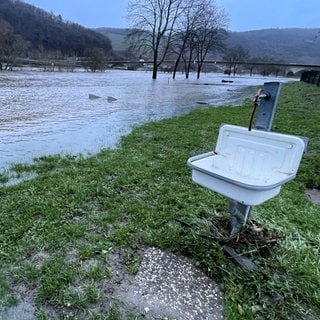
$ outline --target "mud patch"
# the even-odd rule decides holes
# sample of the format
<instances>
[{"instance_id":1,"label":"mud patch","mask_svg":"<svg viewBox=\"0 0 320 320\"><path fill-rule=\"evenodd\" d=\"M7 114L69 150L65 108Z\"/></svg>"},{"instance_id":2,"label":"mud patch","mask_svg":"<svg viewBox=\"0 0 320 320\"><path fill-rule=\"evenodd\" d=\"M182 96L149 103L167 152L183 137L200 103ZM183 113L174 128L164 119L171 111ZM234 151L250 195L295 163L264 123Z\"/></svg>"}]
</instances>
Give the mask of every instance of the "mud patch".
<instances>
[{"instance_id":1,"label":"mud patch","mask_svg":"<svg viewBox=\"0 0 320 320\"><path fill-rule=\"evenodd\" d=\"M31 303L23 301L12 307L10 307L3 316L0 316L0 320L34 320L35 307Z\"/></svg>"},{"instance_id":2,"label":"mud patch","mask_svg":"<svg viewBox=\"0 0 320 320\"><path fill-rule=\"evenodd\" d=\"M111 310L116 310L119 319L127 319L134 315L135 319L156 320L162 319L187 320L223 320L223 298L219 286L215 281L208 277L199 269L195 267L189 258L152 247L143 247L136 251L123 251L116 249L106 251L106 258L107 264L110 269L110 276L95 282L95 287L103 294L103 298L97 303L90 304L86 310L78 310L67 307L62 309L57 306L49 304L42 306L42 309L50 319L63 319L65 314L72 315L76 318L83 319L90 318L90 312L99 312L101 317L108 316ZM17 300L17 304L5 310L0 308L0 320L34 320L39 309L35 299L36 291L24 284L11 284ZM47 253L40 251L33 259L37 266L41 265L47 259ZM128 255L130 262L138 260L140 265L136 274L132 274L128 265ZM85 271L96 263L96 259L89 259L82 266ZM74 290L82 290L81 284L74 283ZM73 260L74 252L72 251L68 260Z\"/></svg>"},{"instance_id":3,"label":"mud patch","mask_svg":"<svg viewBox=\"0 0 320 320\"><path fill-rule=\"evenodd\" d=\"M36 310L33 292L29 290L26 286L21 284L17 286L16 285L15 289L17 297L18 303L2 312L0 307L0 320L35 320L35 314Z\"/></svg>"},{"instance_id":4,"label":"mud patch","mask_svg":"<svg viewBox=\"0 0 320 320\"><path fill-rule=\"evenodd\" d=\"M123 302L127 309L131 310L137 314L143 315L144 319L161 319L165 318L185 320L217 320L223 319L223 300L222 295L218 286L214 281L206 276L203 272L196 268L188 258L180 256L154 248L148 248L140 253L142 261L137 275L129 282L123 282L114 293L115 298Z\"/></svg>"}]
</instances>

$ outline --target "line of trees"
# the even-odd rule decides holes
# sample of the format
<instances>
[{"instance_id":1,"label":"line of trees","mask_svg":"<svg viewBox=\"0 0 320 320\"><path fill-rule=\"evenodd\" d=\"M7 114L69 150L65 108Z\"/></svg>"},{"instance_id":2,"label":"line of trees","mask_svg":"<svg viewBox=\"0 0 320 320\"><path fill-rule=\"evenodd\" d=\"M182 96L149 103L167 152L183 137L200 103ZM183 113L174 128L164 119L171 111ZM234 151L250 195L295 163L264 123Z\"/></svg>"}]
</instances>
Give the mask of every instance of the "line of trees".
<instances>
[{"instance_id":1,"label":"line of trees","mask_svg":"<svg viewBox=\"0 0 320 320\"><path fill-rule=\"evenodd\" d=\"M37 60L60 60L81 57L87 57L87 64L91 71L99 70L105 68L101 59L107 60L114 56L110 39L98 32L68 21L64 21L60 15L56 16L21 0L0 0L0 70L5 69L9 70L17 64L17 58Z\"/></svg>"},{"instance_id":2,"label":"line of trees","mask_svg":"<svg viewBox=\"0 0 320 320\"><path fill-rule=\"evenodd\" d=\"M224 39L226 35L225 30L228 20L228 18L223 9L218 8L214 0L131 0L128 6L129 15L128 16L131 32L129 33L130 49L140 57L152 58L153 66L152 78L156 80L159 67L168 56L176 61L173 72L173 78L181 61L183 62L184 70L187 78L189 75L191 67L195 62L197 69L197 76L199 79L203 64L208 53L222 48Z\"/></svg>"},{"instance_id":3,"label":"line of trees","mask_svg":"<svg viewBox=\"0 0 320 320\"><path fill-rule=\"evenodd\" d=\"M17 58L26 52L29 44L20 36L22 35L15 34L13 28L9 23L4 20L0 19L0 72L4 69L8 70L12 70L12 68Z\"/></svg>"},{"instance_id":4,"label":"line of trees","mask_svg":"<svg viewBox=\"0 0 320 320\"><path fill-rule=\"evenodd\" d=\"M15 31L13 26L5 20L0 18L0 71L7 70L12 71L13 67L17 66L21 60L29 61L28 60L29 55L33 56L33 61L38 60L39 65L43 65L44 69L53 71L55 67L59 67L58 63L62 65L70 70L74 68L76 64L85 68L93 72L105 70L107 66L106 61L112 59L111 50L106 52L105 48L93 47L85 47L84 53L85 59L80 59L75 55L70 57L62 54L61 50L50 51L45 49L41 46L36 52L30 41L26 41L21 35L14 32Z\"/></svg>"},{"instance_id":5,"label":"line of trees","mask_svg":"<svg viewBox=\"0 0 320 320\"><path fill-rule=\"evenodd\" d=\"M13 29L13 33L21 36L24 40L29 42L29 53L37 51L49 52L60 51L62 56L84 56L86 49L96 47L104 49L106 53L112 50L111 41L106 37L92 30L62 19L61 15L56 16L21 0L0 0L0 18L10 24Z\"/></svg>"}]
</instances>

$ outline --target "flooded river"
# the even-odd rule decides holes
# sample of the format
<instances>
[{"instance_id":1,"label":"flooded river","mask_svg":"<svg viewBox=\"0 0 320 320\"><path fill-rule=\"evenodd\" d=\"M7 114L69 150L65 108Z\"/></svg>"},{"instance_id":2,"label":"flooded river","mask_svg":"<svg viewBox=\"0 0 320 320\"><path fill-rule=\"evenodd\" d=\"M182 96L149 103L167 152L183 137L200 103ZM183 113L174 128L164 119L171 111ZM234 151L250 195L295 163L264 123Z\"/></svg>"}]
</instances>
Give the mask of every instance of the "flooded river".
<instances>
[{"instance_id":1,"label":"flooded river","mask_svg":"<svg viewBox=\"0 0 320 320\"><path fill-rule=\"evenodd\" d=\"M208 104L217 106L222 105L236 105L241 103L245 97L252 97L256 91L250 86L261 85L268 81L286 81L286 79L274 79L251 77L231 77L214 74L202 75L200 81L193 76L187 81L182 74L173 81L170 74L160 74L156 81L152 80L150 72L113 70L102 73L74 72L52 72L30 71L0 72L0 168L6 168L13 163L31 162L33 158L44 155L60 153L65 154L93 154L104 148L115 147L122 136L129 133L132 127L153 120L157 120L182 115L194 108L200 108ZM88 95L94 95L101 98L91 100ZM110 102L110 97L118 99ZM234 82L221 82L227 79Z\"/></svg>"}]
</instances>

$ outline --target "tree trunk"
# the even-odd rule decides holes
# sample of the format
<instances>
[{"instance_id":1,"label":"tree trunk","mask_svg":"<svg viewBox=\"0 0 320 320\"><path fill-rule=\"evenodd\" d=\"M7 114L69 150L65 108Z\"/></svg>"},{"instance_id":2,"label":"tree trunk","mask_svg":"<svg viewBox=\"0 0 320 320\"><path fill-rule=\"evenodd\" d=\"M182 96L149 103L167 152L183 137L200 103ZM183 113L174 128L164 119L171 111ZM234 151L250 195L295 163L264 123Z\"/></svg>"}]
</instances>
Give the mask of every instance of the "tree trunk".
<instances>
[{"instance_id":1,"label":"tree trunk","mask_svg":"<svg viewBox=\"0 0 320 320\"><path fill-rule=\"evenodd\" d=\"M202 63L199 63L197 69L197 79L201 78L200 77L202 67Z\"/></svg>"},{"instance_id":2,"label":"tree trunk","mask_svg":"<svg viewBox=\"0 0 320 320\"><path fill-rule=\"evenodd\" d=\"M155 79L153 80L157 79L158 63L157 61L158 55L157 49L155 49L153 56L153 68L152 79Z\"/></svg>"},{"instance_id":3,"label":"tree trunk","mask_svg":"<svg viewBox=\"0 0 320 320\"><path fill-rule=\"evenodd\" d=\"M178 58L177 58L174 66L173 75L173 79L175 79L176 74L178 66L180 62L181 56L181 54L179 54Z\"/></svg>"},{"instance_id":4,"label":"tree trunk","mask_svg":"<svg viewBox=\"0 0 320 320\"><path fill-rule=\"evenodd\" d=\"M153 80L157 79L157 73L158 67L156 63L154 63L153 68L152 79L155 79Z\"/></svg>"},{"instance_id":5,"label":"tree trunk","mask_svg":"<svg viewBox=\"0 0 320 320\"><path fill-rule=\"evenodd\" d=\"M188 62L185 61L185 78L188 79L189 79L190 69L190 61Z\"/></svg>"}]
</instances>

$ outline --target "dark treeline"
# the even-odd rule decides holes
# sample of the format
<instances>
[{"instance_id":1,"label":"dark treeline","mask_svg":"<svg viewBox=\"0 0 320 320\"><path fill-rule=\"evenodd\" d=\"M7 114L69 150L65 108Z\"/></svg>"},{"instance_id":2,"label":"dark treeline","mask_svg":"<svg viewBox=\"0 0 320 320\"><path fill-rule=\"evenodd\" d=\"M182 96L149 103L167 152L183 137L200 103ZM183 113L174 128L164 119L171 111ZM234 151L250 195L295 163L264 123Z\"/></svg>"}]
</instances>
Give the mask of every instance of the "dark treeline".
<instances>
[{"instance_id":1,"label":"dark treeline","mask_svg":"<svg viewBox=\"0 0 320 320\"><path fill-rule=\"evenodd\" d=\"M94 48L98 48L106 54L111 55L112 51L111 41L105 36L90 29L86 28L74 23L64 21L60 15L56 16L32 5L23 2L19 0L0 0L0 36L1 46L3 47L4 37L11 33L11 46L14 37L18 41L24 41L23 45L28 47L28 50L25 50L25 54L29 56L35 56L36 54L54 52L63 56L86 56Z\"/></svg>"}]
</instances>

